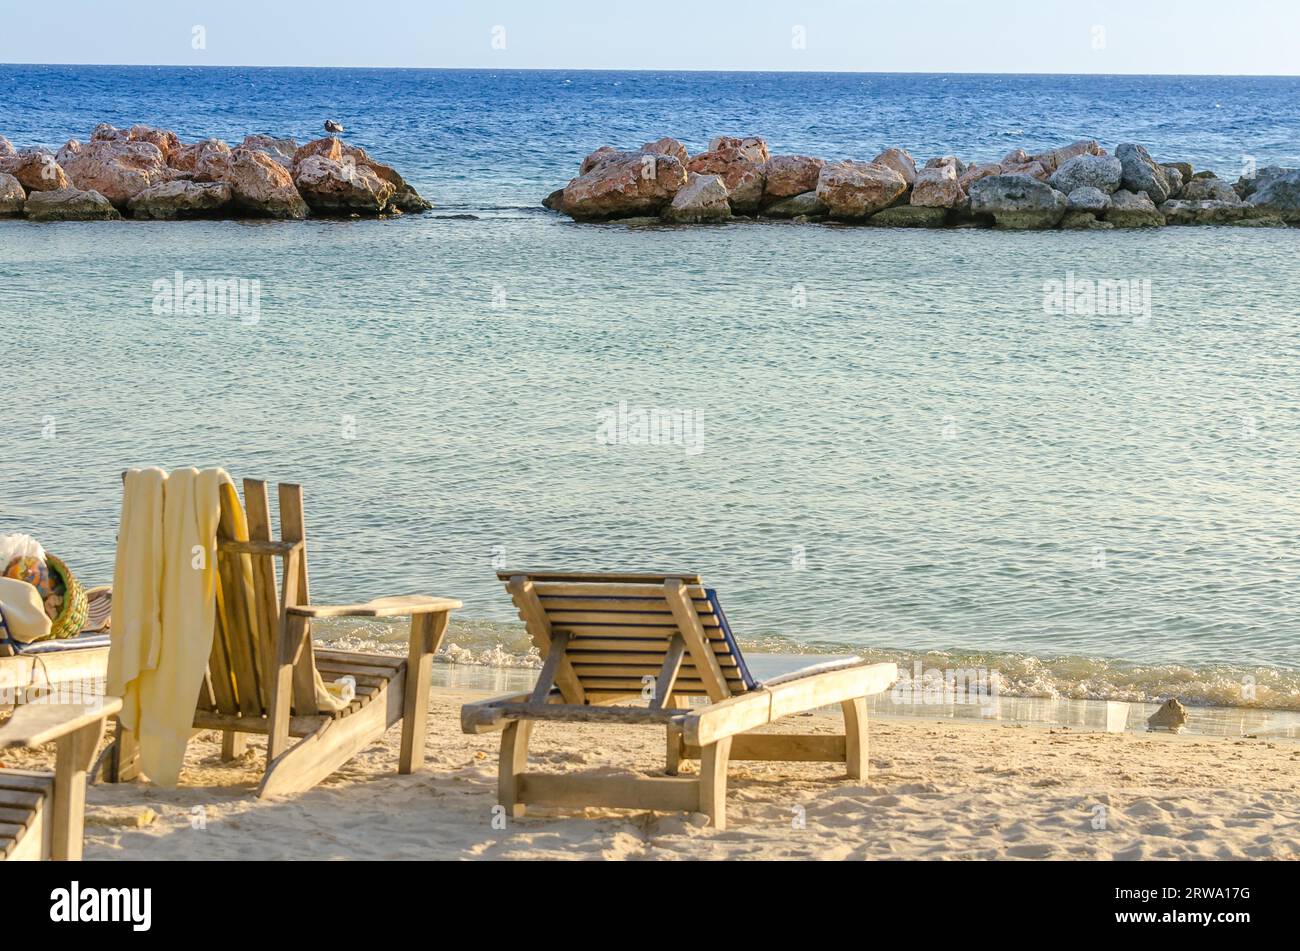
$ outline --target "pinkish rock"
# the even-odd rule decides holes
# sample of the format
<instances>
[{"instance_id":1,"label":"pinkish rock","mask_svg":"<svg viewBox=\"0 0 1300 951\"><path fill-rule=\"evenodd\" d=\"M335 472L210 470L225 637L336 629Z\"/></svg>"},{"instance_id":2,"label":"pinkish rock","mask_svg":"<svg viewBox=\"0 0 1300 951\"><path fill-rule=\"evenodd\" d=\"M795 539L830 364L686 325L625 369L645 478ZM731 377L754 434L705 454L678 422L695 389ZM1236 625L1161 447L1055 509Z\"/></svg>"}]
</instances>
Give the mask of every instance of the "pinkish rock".
<instances>
[{"instance_id":1,"label":"pinkish rock","mask_svg":"<svg viewBox=\"0 0 1300 951\"><path fill-rule=\"evenodd\" d=\"M145 142L152 144L157 147L162 154L165 162L169 161L171 155L182 147L179 139L173 131L154 128L140 123L131 127L127 135L128 141Z\"/></svg>"},{"instance_id":2,"label":"pinkish rock","mask_svg":"<svg viewBox=\"0 0 1300 951\"><path fill-rule=\"evenodd\" d=\"M751 214L757 212L762 199L766 179L764 169L769 157L763 139L741 139L720 136L710 144L716 146L691 158L686 167L687 171L705 175L717 175L728 191L732 212L739 214Z\"/></svg>"},{"instance_id":3,"label":"pinkish rock","mask_svg":"<svg viewBox=\"0 0 1300 951\"><path fill-rule=\"evenodd\" d=\"M765 140L760 137L742 137L718 136L711 140L708 151L719 151L725 149L735 150L743 159L758 165L764 164L771 157Z\"/></svg>"},{"instance_id":4,"label":"pinkish rock","mask_svg":"<svg viewBox=\"0 0 1300 951\"><path fill-rule=\"evenodd\" d=\"M586 171L568 183L563 192L561 206L564 212L579 220L599 220L659 214L671 201L688 177L686 168L675 156L636 152L624 152L613 155L606 154L593 163L583 162Z\"/></svg>"},{"instance_id":5,"label":"pinkish rock","mask_svg":"<svg viewBox=\"0 0 1300 951\"><path fill-rule=\"evenodd\" d=\"M184 146L172 155L169 164L175 171L194 174L197 180L204 180L203 175L214 171L209 163L216 162L220 167L224 167L224 159L228 159L231 150L229 146L219 139L210 138L196 143ZM205 172L199 172L202 167Z\"/></svg>"},{"instance_id":6,"label":"pinkish rock","mask_svg":"<svg viewBox=\"0 0 1300 951\"><path fill-rule=\"evenodd\" d=\"M906 150L892 147L884 150L872 160L873 164L882 165L895 171L901 176L909 187L914 183L916 176L916 164L912 156Z\"/></svg>"},{"instance_id":7,"label":"pinkish rock","mask_svg":"<svg viewBox=\"0 0 1300 951\"><path fill-rule=\"evenodd\" d=\"M778 200L815 190L820 173L826 162L822 159L798 155L778 155L770 158L764 165L765 182L764 199Z\"/></svg>"},{"instance_id":8,"label":"pinkish rock","mask_svg":"<svg viewBox=\"0 0 1300 951\"><path fill-rule=\"evenodd\" d=\"M640 151L649 154L667 155L674 157L684 165L688 162L689 157L686 147L679 141L670 137L664 137L655 141L642 145Z\"/></svg>"},{"instance_id":9,"label":"pinkish rock","mask_svg":"<svg viewBox=\"0 0 1300 951\"><path fill-rule=\"evenodd\" d=\"M999 164L1006 166L1015 166L1028 164L1033 159L1021 148L1017 148L1008 153L1001 160Z\"/></svg>"},{"instance_id":10,"label":"pinkish rock","mask_svg":"<svg viewBox=\"0 0 1300 951\"><path fill-rule=\"evenodd\" d=\"M210 216L225 208L231 201L232 191L229 185L220 182L200 183L184 180L172 180L153 185L133 197L127 204L134 218L164 220Z\"/></svg>"},{"instance_id":11,"label":"pinkish rock","mask_svg":"<svg viewBox=\"0 0 1300 951\"><path fill-rule=\"evenodd\" d=\"M860 219L888 207L906 192L907 184L902 175L892 168L883 165L853 161L842 161L826 165L820 173L816 192L817 196L828 208L831 216L843 219Z\"/></svg>"},{"instance_id":12,"label":"pinkish rock","mask_svg":"<svg viewBox=\"0 0 1300 951\"><path fill-rule=\"evenodd\" d=\"M1003 174L1002 165L995 163L980 165L973 164L968 166L965 171L959 174L958 181L963 191L969 193L970 187L977 181L984 178Z\"/></svg>"},{"instance_id":13,"label":"pinkish rock","mask_svg":"<svg viewBox=\"0 0 1300 951\"><path fill-rule=\"evenodd\" d=\"M0 169L16 178L27 192L49 191L67 189L69 185L69 178L52 153L45 149L29 149L6 159Z\"/></svg>"},{"instance_id":14,"label":"pinkish rock","mask_svg":"<svg viewBox=\"0 0 1300 951\"><path fill-rule=\"evenodd\" d=\"M233 206L254 215L277 218L306 218L309 208L295 186L289 171L264 153L253 149L237 147L222 161L215 160L204 164L204 168L218 173L214 180L231 185Z\"/></svg>"},{"instance_id":15,"label":"pinkish rock","mask_svg":"<svg viewBox=\"0 0 1300 951\"><path fill-rule=\"evenodd\" d=\"M106 136L95 138L68 158L65 170L73 186L82 190L99 192L119 209L126 207L131 198L153 185L170 180L173 176L159 148L150 142L130 140L124 132L120 137L110 138Z\"/></svg>"},{"instance_id":16,"label":"pinkish rock","mask_svg":"<svg viewBox=\"0 0 1300 951\"><path fill-rule=\"evenodd\" d=\"M1026 163L1018 164L1008 163L1004 161L1001 166L1003 175L1024 175L1046 182L1051 175L1042 164L1034 159Z\"/></svg>"},{"instance_id":17,"label":"pinkish rock","mask_svg":"<svg viewBox=\"0 0 1300 951\"><path fill-rule=\"evenodd\" d=\"M1096 140L1078 140L1066 146L1044 152L1032 157L1032 161L1036 161L1046 170L1049 175L1055 172L1064 162L1081 155L1088 155L1099 156L1105 153Z\"/></svg>"},{"instance_id":18,"label":"pinkish rock","mask_svg":"<svg viewBox=\"0 0 1300 951\"><path fill-rule=\"evenodd\" d=\"M391 184L381 179L367 166L358 162L351 156L344 156L340 162L321 155L310 155L294 166L293 183L310 208L316 212L336 213L353 211L377 214L385 210L395 190Z\"/></svg>"},{"instance_id":19,"label":"pinkish rock","mask_svg":"<svg viewBox=\"0 0 1300 951\"><path fill-rule=\"evenodd\" d=\"M8 156L16 156L17 152L10 140L0 134L0 158Z\"/></svg>"},{"instance_id":20,"label":"pinkish rock","mask_svg":"<svg viewBox=\"0 0 1300 951\"><path fill-rule=\"evenodd\" d=\"M345 168L356 168L360 176L358 184L365 182L361 190L352 194L346 207L354 211L368 210L372 212L423 212L433 207L393 168L371 158L363 148L347 144L335 137L327 137L306 143L294 151L289 168L296 179L308 159L317 157ZM337 183L323 191L318 183L324 183L320 177L328 167L313 162L309 178L314 197L307 200L310 205L314 200L321 208L336 211L343 210L344 206L336 204L342 192L330 190L340 188ZM371 191L373 184L368 181L372 175L388 186ZM376 208L373 204L373 198L384 197L384 203Z\"/></svg>"},{"instance_id":21,"label":"pinkish rock","mask_svg":"<svg viewBox=\"0 0 1300 951\"><path fill-rule=\"evenodd\" d=\"M912 206L942 208L955 208L964 203L966 196L959 184L955 165L942 165L921 169L916 176L910 202Z\"/></svg>"}]
</instances>

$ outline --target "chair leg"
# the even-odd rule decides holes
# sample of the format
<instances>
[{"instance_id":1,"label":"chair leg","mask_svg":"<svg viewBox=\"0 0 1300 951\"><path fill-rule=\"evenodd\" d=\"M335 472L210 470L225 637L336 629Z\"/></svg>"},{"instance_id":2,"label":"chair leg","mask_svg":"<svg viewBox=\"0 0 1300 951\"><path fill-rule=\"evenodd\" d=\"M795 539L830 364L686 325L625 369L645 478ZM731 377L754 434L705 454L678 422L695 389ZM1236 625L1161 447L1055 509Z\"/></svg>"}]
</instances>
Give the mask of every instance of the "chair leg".
<instances>
[{"instance_id":1,"label":"chair leg","mask_svg":"<svg viewBox=\"0 0 1300 951\"><path fill-rule=\"evenodd\" d=\"M56 755L56 768L52 808L51 858L55 860L80 861L82 856L87 773L105 729L105 720L100 719L58 739Z\"/></svg>"},{"instance_id":2,"label":"chair leg","mask_svg":"<svg viewBox=\"0 0 1300 951\"><path fill-rule=\"evenodd\" d=\"M682 729L671 723L666 729L666 760L665 773L670 776L678 775L683 747Z\"/></svg>"},{"instance_id":3,"label":"chair leg","mask_svg":"<svg viewBox=\"0 0 1300 951\"><path fill-rule=\"evenodd\" d=\"M720 831L726 829L725 804L727 781L727 769L732 741L732 737L726 737L701 749L700 781L700 811L708 817L713 827Z\"/></svg>"},{"instance_id":4,"label":"chair leg","mask_svg":"<svg viewBox=\"0 0 1300 951\"><path fill-rule=\"evenodd\" d=\"M107 783L123 783L131 781L139 777L139 752L138 739L134 733L126 729L119 720L116 729L115 738L107 760L103 781Z\"/></svg>"},{"instance_id":5,"label":"chair leg","mask_svg":"<svg viewBox=\"0 0 1300 951\"><path fill-rule=\"evenodd\" d=\"M511 818L522 818L525 813L525 805L518 801L518 777L526 767L529 742L533 723L526 720L514 720L503 731L499 765L498 796L499 803Z\"/></svg>"},{"instance_id":6,"label":"chair leg","mask_svg":"<svg viewBox=\"0 0 1300 951\"><path fill-rule=\"evenodd\" d=\"M846 752L846 765L849 778L866 781L868 777L868 716L865 696L845 701L841 703L845 724Z\"/></svg>"},{"instance_id":7,"label":"chair leg","mask_svg":"<svg viewBox=\"0 0 1300 951\"><path fill-rule=\"evenodd\" d=\"M247 739L246 735L237 731L229 730L223 731L221 762L230 762L243 756L247 747Z\"/></svg>"},{"instance_id":8,"label":"chair leg","mask_svg":"<svg viewBox=\"0 0 1300 951\"><path fill-rule=\"evenodd\" d=\"M412 617L406 676L399 767L399 774L409 774L420 769L424 761L430 685L433 655L446 630L449 611L437 615L417 614Z\"/></svg>"}]
</instances>

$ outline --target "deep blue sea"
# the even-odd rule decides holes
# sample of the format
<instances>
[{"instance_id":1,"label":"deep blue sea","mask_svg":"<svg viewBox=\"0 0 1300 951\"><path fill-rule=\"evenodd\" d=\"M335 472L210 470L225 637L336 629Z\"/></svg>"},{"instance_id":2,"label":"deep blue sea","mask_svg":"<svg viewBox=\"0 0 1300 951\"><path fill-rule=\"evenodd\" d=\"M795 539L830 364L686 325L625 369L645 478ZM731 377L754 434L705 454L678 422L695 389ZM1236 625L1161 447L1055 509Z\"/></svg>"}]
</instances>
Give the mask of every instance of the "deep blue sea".
<instances>
[{"instance_id":1,"label":"deep blue sea","mask_svg":"<svg viewBox=\"0 0 1300 951\"><path fill-rule=\"evenodd\" d=\"M990 664L1025 694L1300 706L1300 508L1294 499L1300 476L1300 230L1210 228L1114 233L923 232L746 221L708 229L575 224L538 206L593 148L677 136L695 153L715 134L764 135L772 150L868 160L886 145L983 161L1094 136L1106 147L1138 140L1161 161L1187 161L1234 181L1245 163L1300 165L1300 79L1250 78L255 69L0 66L0 132L20 147L86 138L97 122L166 126L187 140L262 132L310 140L328 117L344 123L347 139L395 166L438 207L430 214L382 221L0 224L0 380L0 531L32 531L90 582L110 580L123 467L221 464L234 475L303 482L307 496L313 593L319 601L417 591L463 598L460 657L506 663L525 648L494 567L691 568L717 588L742 641L776 651L862 651ZM261 281L260 319L156 316L154 283L177 273ZM1064 280L1138 280L1150 306L1133 313L1048 313L1044 288ZM640 411L691 426L691 442L602 442L607 421ZM384 642L398 635L374 624L346 635Z\"/></svg>"}]
</instances>

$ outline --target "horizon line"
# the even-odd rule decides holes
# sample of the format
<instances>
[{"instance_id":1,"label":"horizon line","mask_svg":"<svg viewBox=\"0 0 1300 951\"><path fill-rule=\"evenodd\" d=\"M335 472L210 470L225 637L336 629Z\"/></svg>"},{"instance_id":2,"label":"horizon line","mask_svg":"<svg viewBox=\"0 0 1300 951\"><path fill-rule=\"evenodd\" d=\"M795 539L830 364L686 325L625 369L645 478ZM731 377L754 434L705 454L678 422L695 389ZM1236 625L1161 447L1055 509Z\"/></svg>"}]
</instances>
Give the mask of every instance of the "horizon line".
<instances>
[{"instance_id":1,"label":"horizon line","mask_svg":"<svg viewBox=\"0 0 1300 951\"><path fill-rule=\"evenodd\" d=\"M474 72L657 73L697 73L702 74L735 73L769 73L823 75L833 74L887 76L912 75L935 76L1003 76L1044 77L1049 76L1102 78L1115 77L1184 78L1300 78L1300 73L1285 74L1269 73L1176 73L1112 72L1008 72L985 70L960 71L926 70L862 70L850 68L824 68L820 69L743 67L709 69L672 67L578 67L532 66L493 67L479 66L410 66L372 65L326 66L294 64L95 63L47 62L2 62L0 67L30 66L38 67L117 68L155 69L159 68L224 69L364 70Z\"/></svg>"}]
</instances>

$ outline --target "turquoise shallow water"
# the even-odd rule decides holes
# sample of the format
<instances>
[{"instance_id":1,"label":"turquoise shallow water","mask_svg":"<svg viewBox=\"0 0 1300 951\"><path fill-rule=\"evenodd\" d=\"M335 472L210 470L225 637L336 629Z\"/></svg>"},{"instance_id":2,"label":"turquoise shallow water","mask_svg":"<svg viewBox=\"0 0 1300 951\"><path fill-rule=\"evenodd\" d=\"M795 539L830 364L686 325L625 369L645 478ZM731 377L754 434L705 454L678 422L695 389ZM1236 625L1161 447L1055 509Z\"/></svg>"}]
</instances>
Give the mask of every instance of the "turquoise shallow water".
<instances>
[{"instance_id":1,"label":"turquoise shallow water","mask_svg":"<svg viewBox=\"0 0 1300 951\"><path fill-rule=\"evenodd\" d=\"M307 495L314 595L332 600L406 591L455 594L467 603L453 639L480 663L519 663L525 649L495 567L689 568L707 576L745 643L774 652L863 650L895 658L998 667L1021 694L1300 707L1300 611L1296 607L1300 404L1297 230L1185 229L1109 234L890 231L756 222L697 229L572 224L531 205L591 147L677 130L693 144L726 121L816 151L869 152L885 122L851 133L839 78L808 86L829 124L816 129L763 79L611 79L589 114L547 106L559 81L495 75L474 82L501 84L473 119L464 77L376 97L390 78L363 70L289 111L288 94L324 78L284 71L221 74L217 99L196 78L168 79L172 104L151 96L147 70L40 74L5 66L4 79L40 89L50 109L0 107L0 129L23 145L138 117L184 130L297 132L316 111L392 115L391 159L441 206L432 216L377 222L0 225L0 373L9 394L0 415L0 531L32 531L91 582L110 578L121 469L133 465L225 465L234 475L303 482ZM871 80L901 144L937 141L939 122L976 95L998 122L952 126L951 143L970 158L1069 140L1068 129L1134 133L1170 153L1225 162L1244 150L1281 162L1299 127L1294 97L1250 97L1219 79L1199 102L1173 80L1111 80L1116 103L1182 97L1185 109L1135 129L1066 77L1048 90L1067 120L1014 111L1040 77L955 78L964 96L937 102L888 77ZM260 281L259 319L154 314L154 284L184 275ZM1045 313L1044 286L1074 279L1150 281L1150 313ZM621 404L690 422L687 444L601 443ZM711 82L732 92L698 114L664 105L684 84ZM392 646L399 633L378 625L322 630L323 636ZM773 109L764 122L736 111L736 81ZM1211 98L1228 106L1218 127L1196 136Z\"/></svg>"}]
</instances>

